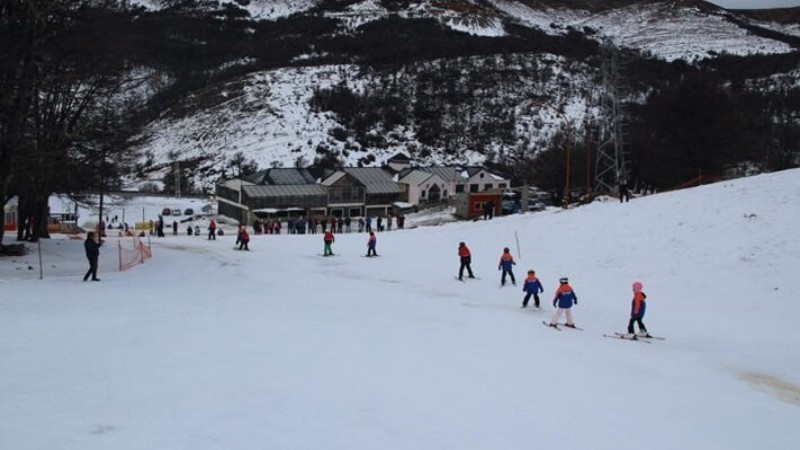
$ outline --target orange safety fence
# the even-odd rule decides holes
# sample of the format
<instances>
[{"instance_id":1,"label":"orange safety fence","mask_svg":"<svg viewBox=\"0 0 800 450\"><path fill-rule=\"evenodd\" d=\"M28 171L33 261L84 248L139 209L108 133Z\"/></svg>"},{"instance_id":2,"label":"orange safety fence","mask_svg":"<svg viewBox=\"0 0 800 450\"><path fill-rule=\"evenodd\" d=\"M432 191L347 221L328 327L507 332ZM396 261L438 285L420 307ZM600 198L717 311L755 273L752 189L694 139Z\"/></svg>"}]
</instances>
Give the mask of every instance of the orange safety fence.
<instances>
[{"instance_id":1,"label":"orange safety fence","mask_svg":"<svg viewBox=\"0 0 800 450\"><path fill-rule=\"evenodd\" d=\"M134 235L126 238L121 238L118 240L119 260L119 271L125 271L139 264L143 264L153 256L152 255L150 247L144 244L141 239Z\"/></svg>"}]
</instances>

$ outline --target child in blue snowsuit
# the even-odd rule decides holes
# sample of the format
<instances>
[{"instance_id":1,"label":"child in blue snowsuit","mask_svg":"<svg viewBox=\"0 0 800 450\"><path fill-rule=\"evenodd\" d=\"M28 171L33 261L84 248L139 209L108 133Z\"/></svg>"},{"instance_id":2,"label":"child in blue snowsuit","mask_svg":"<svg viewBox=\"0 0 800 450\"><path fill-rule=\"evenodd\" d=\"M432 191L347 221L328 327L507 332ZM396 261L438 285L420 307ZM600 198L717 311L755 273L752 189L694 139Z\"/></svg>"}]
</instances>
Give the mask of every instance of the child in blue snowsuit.
<instances>
[{"instance_id":1,"label":"child in blue snowsuit","mask_svg":"<svg viewBox=\"0 0 800 450\"><path fill-rule=\"evenodd\" d=\"M543 287L535 274L535 270L529 270L527 278L524 281L522 292L526 292L522 305L522 308L526 308L528 304L530 297L534 296L534 304L535 308L540 308L540 300L538 294L543 292Z\"/></svg>"},{"instance_id":2,"label":"child in blue snowsuit","mask_svg":"<svg viewBox=\"0 0 800 450\"><path fill-rule=\"evenodd\" d=\"M507 274L508 276L509 274L513 285L516 285L515 277L512 268L516 263L510 253L510 249L506 247L503 251L498 264L498 270L502 270L501 282L501 286L505 284Z\"/></svg>"}]
</instances>

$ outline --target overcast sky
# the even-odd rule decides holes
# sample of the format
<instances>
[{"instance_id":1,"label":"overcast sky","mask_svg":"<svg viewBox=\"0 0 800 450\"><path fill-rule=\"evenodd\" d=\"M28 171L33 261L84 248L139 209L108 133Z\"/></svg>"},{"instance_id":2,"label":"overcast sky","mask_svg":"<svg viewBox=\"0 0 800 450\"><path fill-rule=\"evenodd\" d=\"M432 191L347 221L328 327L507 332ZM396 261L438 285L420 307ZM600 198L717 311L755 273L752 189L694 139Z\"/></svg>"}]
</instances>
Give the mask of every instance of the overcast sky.
<instances>
[{"instance_id":1,"label":"overcast sky","mask_svg":"<svg viewBox=\"0 0 800 450\"><path fill-rule=\"evenodd\" d=\"M750 9L773 8L795 7L800 6L800 0L707 0L722 7L730 9Z\"/></svg>"}]
</instances>

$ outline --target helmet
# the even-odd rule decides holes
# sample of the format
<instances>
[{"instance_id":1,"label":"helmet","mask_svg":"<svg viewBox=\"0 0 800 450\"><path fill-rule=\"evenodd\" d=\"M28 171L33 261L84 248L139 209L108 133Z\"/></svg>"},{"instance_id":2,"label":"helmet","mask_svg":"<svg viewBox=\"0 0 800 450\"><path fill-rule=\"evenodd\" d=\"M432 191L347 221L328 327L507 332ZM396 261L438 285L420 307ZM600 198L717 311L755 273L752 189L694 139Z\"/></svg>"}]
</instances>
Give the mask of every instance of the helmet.
<instances>
[{"instance_id":1,"label":"helmet","mask_svg":"<svg viewBox=\"0 0 800 450\"><path fill-rule=\"evenodd\" d=\"M637 281L632 284L632 288L634 292L641 292L643 288L643 286L641 282Z\"/></svg>"},{"instance_id":2,"label":"helmet","mask_svg":"<svg viewBox=\"0 0 800 450\"><path fill-rule=\"evenodd\" d=\"M459 243L459 246L464 246L465 245L465 241L464 243L463 241Z\"/></svg>"},{"instance_id":3,"label":"helmet","mask_svg":"<svg viewBox=\"0 0 800 450\"><path fill-rule=\"evenodd\" d=\"M569 281L567 277L563 277L559 279L559 281L561 284L565 284Z\"/></svg>"},{"instance_id":4,"label":"helmet","mask_svg":"<svg viewBox=\"0 0 800 450\"><path fill-rule=\"evenodd\" d=\"M506 253L507 253L511 250L507 247L505 247L503 251Z\"/></svg>"}]
</instances>

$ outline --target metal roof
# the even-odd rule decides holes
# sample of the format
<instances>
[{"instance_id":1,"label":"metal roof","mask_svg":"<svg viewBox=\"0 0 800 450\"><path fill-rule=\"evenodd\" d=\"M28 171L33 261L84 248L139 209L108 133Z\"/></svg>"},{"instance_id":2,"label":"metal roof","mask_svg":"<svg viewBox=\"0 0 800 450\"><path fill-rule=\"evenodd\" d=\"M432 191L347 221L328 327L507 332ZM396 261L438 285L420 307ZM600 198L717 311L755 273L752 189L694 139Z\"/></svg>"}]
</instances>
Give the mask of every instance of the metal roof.
<instances>
[{"instance_id":1,"label":"metal roof","mask_svg":"<svg viewBox=\"0 0 800 450\"><path fill-rule=\"evenodd\" d=\"M429 172L437 175L446 181L464 181L465 179L461 174L463 173L463 169L455 166L437 166L433 167L420 167L419 170Z\"/></svg>"},{"instance_id":2,"label":"metal roof","mask_svg":"<svg viewBox=\"0 0 800 450\"><path fill-rule=\"evenodd\" d=\"M420 185L430 178L436 176L436 174L420 170L412 170L399 180L399 183L418 186Z\"/></svg>"},{"instance_id":3,"label":"metal roof","mask_svg":"<svg viewBox=\"0 0 800 450\"><path fill-rule=\"evenodd\" d=\"M322 180L320 184L326 186L331 186L334 184L346 175L346 173L345 172L337 171L330 175L326 178Z\"/></svg>"},{"instance_id":4,"label":"metal roof","mask_svg":"<svg viewBox=\"0 0 800 450\"><path fill-rule=\"evenodd\" d=\"M344 171L357 179L365 185L367 190L367 194L387 194L402 193L404 190L398 183L393 180L393 175L381 168L345 168Z\"/></svg>"},{"instance_id":5,"label":"metal roof","mask_svg":"<svg viewBox=\"0 0 800 450\"><path fill-rule=\"evenodd\" d=\"M249 197L276 197L299 196L319 196L328 197L325 188L316 184L303 184L301 185L257 185L243 186L243 192Z\"/></svg>"}]
</instances>

